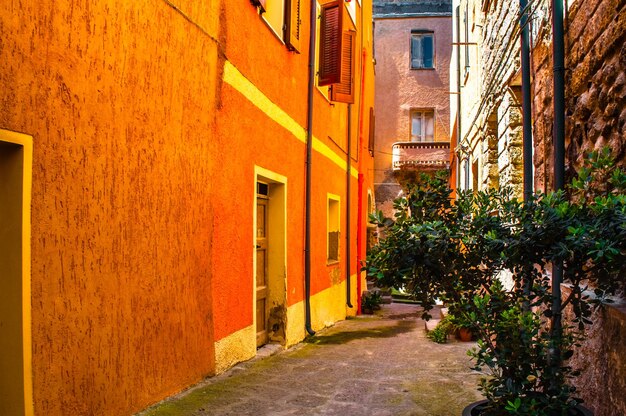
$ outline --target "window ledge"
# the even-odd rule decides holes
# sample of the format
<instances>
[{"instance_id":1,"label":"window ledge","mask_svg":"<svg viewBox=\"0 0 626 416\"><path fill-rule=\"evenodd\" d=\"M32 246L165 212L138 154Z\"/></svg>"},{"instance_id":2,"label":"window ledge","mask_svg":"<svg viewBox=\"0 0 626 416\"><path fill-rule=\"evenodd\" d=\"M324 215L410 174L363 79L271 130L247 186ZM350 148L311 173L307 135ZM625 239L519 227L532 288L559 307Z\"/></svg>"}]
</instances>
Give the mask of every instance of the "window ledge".
<instances>
[{"instance_id":1,"label":"window ledge","mask_svg":"<svg viewBox=\"0 0 626 416\"><path fill-rule=\"evenodd\" d=\"M327 260L327 266L329 267L339 265L340 261L338 260Z\"/></svg>"}]
</instances>

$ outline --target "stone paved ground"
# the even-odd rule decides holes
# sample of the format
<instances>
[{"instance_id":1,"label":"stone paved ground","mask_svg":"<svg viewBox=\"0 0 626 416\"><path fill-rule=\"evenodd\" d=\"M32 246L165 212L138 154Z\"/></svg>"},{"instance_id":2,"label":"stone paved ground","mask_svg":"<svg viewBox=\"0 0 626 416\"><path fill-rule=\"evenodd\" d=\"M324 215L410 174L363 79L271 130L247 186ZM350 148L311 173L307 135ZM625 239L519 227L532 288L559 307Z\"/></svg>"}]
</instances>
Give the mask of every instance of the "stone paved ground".
<instances>
[{"instance_id":1,"label":"stone paved ground","mask_svg":"<svg viewBox=\"0 0 626 416\"><path fill-rule=\"evenodd\" d=\"M290 349L271 356L240 364L220 376L214 377L185 392L141 413L142 416L163 415L231 415L235 416L290 415L392 416L399 415L458 416L465 405L481 398L476 391L478 374L469 370L470 362L465 351L474 344L454 341L441 345L432 342L426 337L418 306L395 303L383 306L381 313L373 317L360 317L340 322L330 328L320 331L312 338Z\"/></svg>"}]
</instances>

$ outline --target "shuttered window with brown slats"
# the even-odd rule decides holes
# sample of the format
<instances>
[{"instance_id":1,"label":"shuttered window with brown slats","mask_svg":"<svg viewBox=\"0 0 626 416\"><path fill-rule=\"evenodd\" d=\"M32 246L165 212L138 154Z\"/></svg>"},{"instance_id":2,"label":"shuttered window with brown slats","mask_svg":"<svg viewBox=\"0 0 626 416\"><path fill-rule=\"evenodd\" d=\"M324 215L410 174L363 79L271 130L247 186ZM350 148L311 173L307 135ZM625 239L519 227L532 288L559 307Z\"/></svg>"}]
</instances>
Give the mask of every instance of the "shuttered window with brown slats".
<instances>
[{"instance_id":1,"label":"shuttered window with brown slats","mask_svg":"<svg viewBox=\"0 0 626 416\"><path fill-rule=\"evenodd\" d=\"M286 0L287 2L286 29L285 27L285 42L289 50L299 53L301 48L301 0Z\"/></svg>"},{"instance_id":2,"label":"shuttered window with brown slats","mask_svg":"<svg viewBox=\"0 0 626 416\"><path fill-rule=\"evenodd\" d=\"M331 86L331 101L334 101L348 103L354 103L355 99L354 85L355 49L355 32L351 31L343 31L341 62L340 82Z\"/></svg>"},{"instance_id":3,"label":"shuttered window with brown slats","mask_svg":"<svg viewBox=\"0 0 626 416\"><path fill-rule=\"evenodd\" d=\"M323 86L337 83L341 81L342 34L343 0L338 0L321 5L320 39L320 43L318 85Z\"/></svg>"}]
</instances>

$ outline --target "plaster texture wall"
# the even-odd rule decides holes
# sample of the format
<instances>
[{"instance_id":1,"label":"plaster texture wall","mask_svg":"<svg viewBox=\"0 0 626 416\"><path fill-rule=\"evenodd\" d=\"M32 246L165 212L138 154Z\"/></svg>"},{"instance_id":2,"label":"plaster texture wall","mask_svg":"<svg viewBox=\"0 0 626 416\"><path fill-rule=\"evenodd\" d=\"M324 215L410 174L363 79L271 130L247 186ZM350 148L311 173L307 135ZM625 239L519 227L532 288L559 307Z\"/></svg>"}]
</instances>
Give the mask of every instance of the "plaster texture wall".
<instances>
[{"instance_id":1,"label":"plaster texture wall","mask_svg":"<svg viewBox=\"0 0 626 416\"><path fill-rule=\"evenodd\" d=\"M304 295L305 172L308 65L309 2L301 2L302 40L300 53L290 52L276 34L272 32L254 7L225 7L222 18L223 30L221 45L229 68L219 98L219 132L214 143L216 170L214 179L223 198L215 199L214 234L213 248L217 254L213 262L214 326L216 338L220 344L233 346L241 351L228 351L229 356L239 360L248 358L255 337L230 342L234 335L254 324L254 245L253 214L255 199L255 166L286 178L286 264L284 274L286 282L286 344L292 344L304 338L302 307ZM357 31L355 88L357 100L349 112L347 104L330 102L318 89L314 90L313 119L311 274L311 295L323 301L314 301L312 313L315 327L320 327L316 316L333 316L332 321L322 321L321 327L356 312L358 294L351 294L352 310L346 307L347 244L349 235L350 252L349 275L357 274L357 232L365 234L365 227L357 231L358 205L366 206L366 199L358 200L358 173L365 173L365 190L372 187L371 171L372 159L367 147L369 120L366 116L373 105L373 72L371 26L371 3L356 6L356 20L344 14L346 24ZM327 264L327 197L329 193L340 196L340 263ZM348 132L350 136L350 205L347 195ZM362 220L365 225L367 212L362 210ZM254 37L259 42L240 42ZM221 370L231 364L217 363ZM346 211L349 207L351 216L349 225ZM321 292L334 295L319 297Z\"/></svg>"},{"instance_id":2,"label":"plaster texture wall","mask_svg":"<svg viewBox=\"0 0 626 416\"><path fill-rule=\"evenodd\" d=\"M211 159L207 157L215 131L218 12L213 1L178 2L178 6L197 21L206 34L163 1L136 3L112 0L100 2L3 2L0 6L0 127L33 135L32 244L32 331L34 406L35 414L130 414L214 371L211 287Z\"/></svg>"},{"instance_id":3,"label":"plaster texture wall","mask_svg":"<svg viewBox=\"0 0 626 416\"><path fill-rule=\"evenodd\" d=\"M410 113L412 109L433 109L435 114L434 141L450 141L450 135L450 73L449 75L452 37L451 17L445 16L438 16L383 18L375 16L376 82L377 89L375 110L376 118L375 159L376 207L383 210L387 216L393 216L392 201L401 193L401 188L394 176L392 165L392 145L396 142L407 142L411 140L411 126ZM410 46L412 29L433 31L435 40L435 69L410 69Z\"/></svg>"},{"instance_id":4,"label":"plaster texture wall","mask_svg":"<svg viewBox=\"0 0 626 416\"><path fill-rule=\"evenodd\" d=\"M303 339L305 184L305 152L307 117L309 2L301 2L301 53L290 52L252 4L214 1L152 0L138 4L116 0L94 3L80 0L65 4L26 0L1 3L0 13L0 129L22 132L33 136L32 263L32 311L34 412L38 414L131 414L255 354L254 299L254 223L257 167L285 178L285 265L274 268L285 283L285 345ZM356 18L344 17L357 36L354 104L331 103L317 91L313 101L312 248L311 292L314 298L313 323L317 329L356 312L359 294L352 286L348 309L347 276L354 287L366 244L357 254L357 234L364 242L367 222L367 192L373 192L373 160L368 148L369 110L374 104L371 2L354 5ZM339 194L341 206L340 263L327 265L327 193ZM359 196L359 173L364 187ZM363 224L357 233L357 214ZM350 179L350 204L346 186Z\"/></svg>"}]
</instances>

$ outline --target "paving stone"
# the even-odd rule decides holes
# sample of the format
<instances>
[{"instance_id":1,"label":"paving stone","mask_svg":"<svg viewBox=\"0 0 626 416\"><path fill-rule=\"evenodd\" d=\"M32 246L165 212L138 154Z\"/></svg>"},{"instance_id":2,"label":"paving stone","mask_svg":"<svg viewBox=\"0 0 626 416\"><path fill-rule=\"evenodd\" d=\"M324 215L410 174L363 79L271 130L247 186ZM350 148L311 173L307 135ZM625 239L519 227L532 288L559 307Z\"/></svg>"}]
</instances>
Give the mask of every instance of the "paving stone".
<instances>
[{"instance_id":1,"label":"paving stone","mask_svg":"<svg viewBox=\"0 0 626 416\"><path fill-rule=\"evenodd\" d=\"M424 416L458 416L465 405L481 398L476 389L479 374L470 370L470 362L465 351L475 344L452 341L447 344L435 344L426 337L419 307L405 304L387 304L373 317L346 320L319 332L313 337L289 350L271 349L273 355L240 364L223 374L206 380L195 387L143 412L141 416L164 415L225 416L229 415L282 416L298 415L385 416L417 415Z\"/></svg>"}]
</instances>

